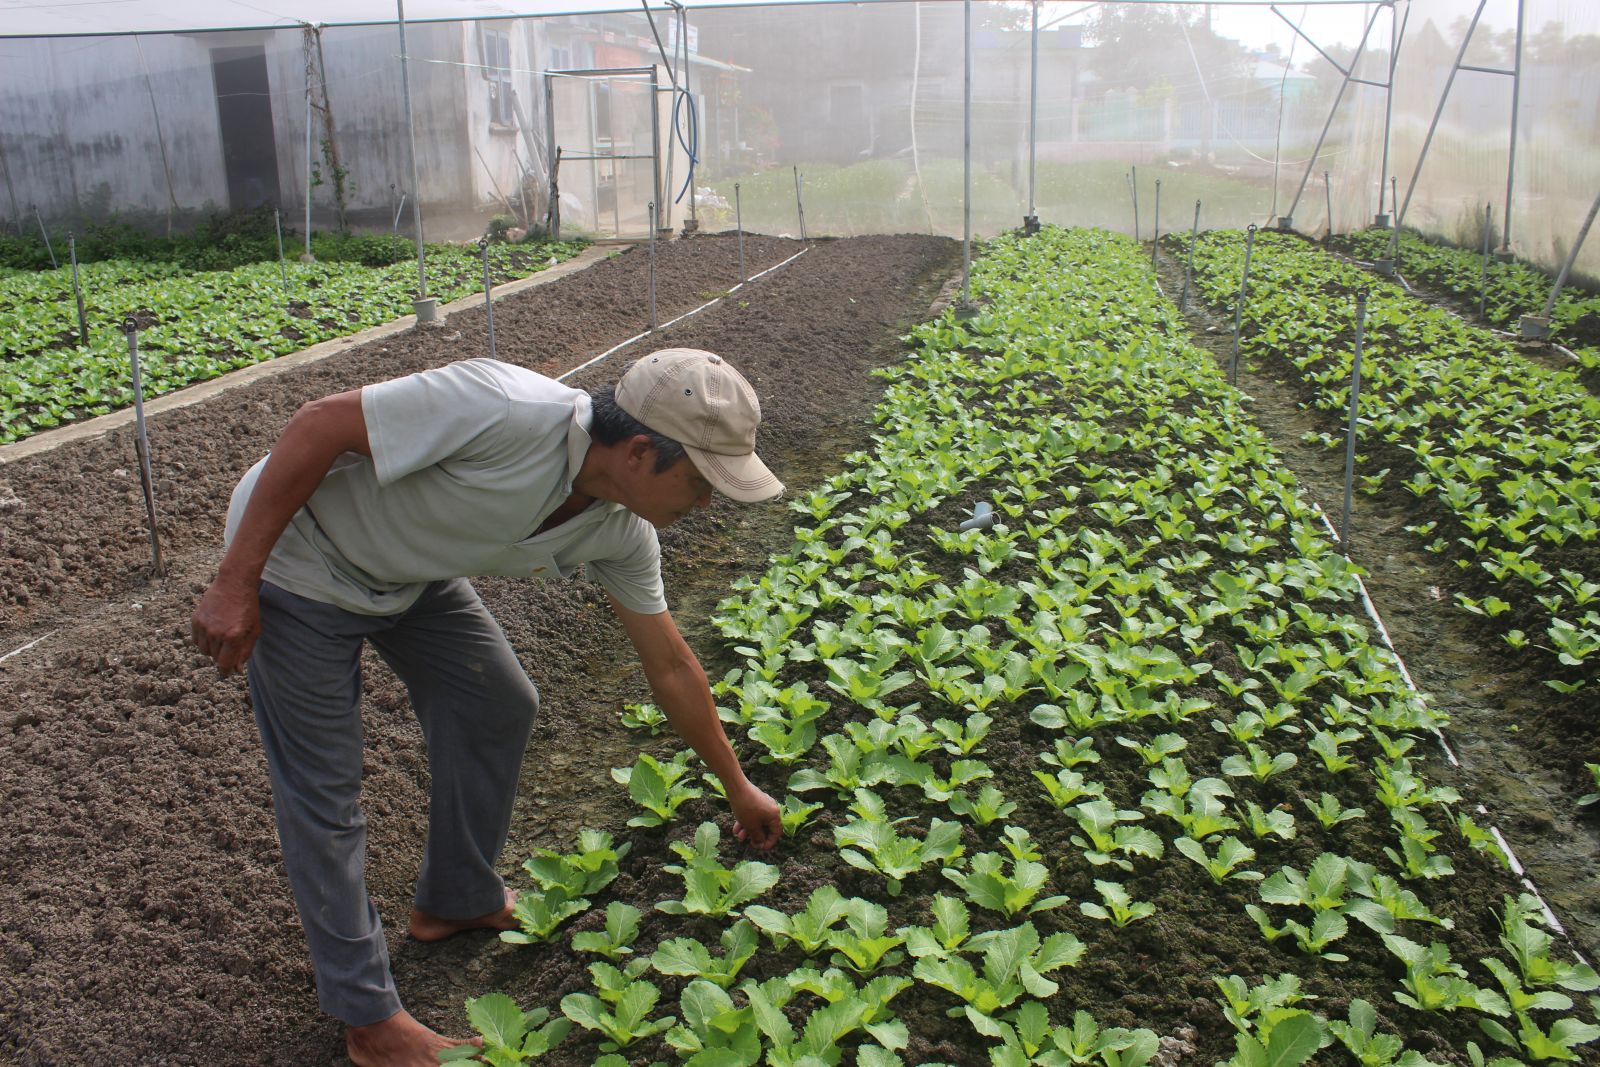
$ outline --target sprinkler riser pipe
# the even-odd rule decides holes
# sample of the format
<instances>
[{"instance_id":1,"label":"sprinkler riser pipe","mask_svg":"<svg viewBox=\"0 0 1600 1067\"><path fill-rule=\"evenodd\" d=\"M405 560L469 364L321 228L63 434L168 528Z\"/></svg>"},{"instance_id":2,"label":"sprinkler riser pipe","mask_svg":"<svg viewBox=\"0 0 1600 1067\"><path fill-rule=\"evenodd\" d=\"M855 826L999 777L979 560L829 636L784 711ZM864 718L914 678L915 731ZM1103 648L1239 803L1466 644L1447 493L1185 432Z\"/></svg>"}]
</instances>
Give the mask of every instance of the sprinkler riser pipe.
<instances>
[{"instance_id":1,"label":"sprinkler riser pipe","mask_svg":"<svg viewBox=\"0 0 1600 1067\"><path fill-rule=\"evenodd\" d=\"M1485 210L1482 266L1480 281L1480 298L1478 304L1478 311L1480 318L1485 316L1487 295L1489 265L1491 261L1492 226L1492 204L1486 204Z\"/></svg>"},{"instance_id":2,"label":"sprinkler riser pipe","mask_svg":"<svg viewBox=\"0 0 1600 1067\"><path fill-rule=\"evenodd\" d=\"M1247 230L1247 240L1240 287L1235 310L1234 334L1229 375L1229 385L1236 385L1242 320L1242 310L1247 294L1249 270L1257 227L1252 223Z\"/></svg>"},{"instance_id":3,"label":"sprinkler riser pipe","mask_svg":"<svg viewBox=\"0 0 1600 1067\"><path fill-rule=\"evenodd\" d=\"M75 250L75 237L69 233L69 254L71 265L73 289L75 298L79 332L80 344L87 349L88 343L88 338L85 307L80 282L78 267Z\"/></svg>"},{"instance_id":4,"label":"sprinkler riser pipe","mask_svg":"<svg viewBox=\"0 0 1600 1067\"><path fill-rule=\"evenodd\" d=\"M738 236L738 248L740 283L745 284L748 280L745 256L745 237L742 225L742 206L740 188L740 183L735 183L736 228Z\"/></svg>"},{"instance_id":5,"label":"sprinkler riser pipe","mask_svg":"<svg viewBox=\"0 0 1600 1067\"><path fill-rule=\"evenodd\" d=\"M656 235L657 213L656 204L652 202L647 205L649 224L649 302L649 327L652 332L657 328L656 281Z\"/></svg>"},{"instance_id":6,"label":"sprinkler riser pipe","mask_svg":"<svg viewBox=\"0 0 1600 1067\"><path fill-rule=\"evenodd\" d=\"M1139 209L1137 187L1136 165L1130 166L1129 179L1129 185L1133 211L1134 239L1138 243L1140 231Z\"/></svg>"},{"instance_id":7,"label":"sprinkler riser pipe","mask_svg":"<svg viewBox=\"0 0 1600 1067\"><path fill-rule=\"evenodd\" d=\"M1339 532L1339 541L1342 552L1348 560L1350 553L1350 516L1353 492L1353 471L1358 420L1358 407L1367 297L1366 292L1358 292L1356 299L1356 317L1349 415L1347 435L1344 481L1344 498L1342 516Z\"/></svg>"},{"instance_id":8,"label":"sprinkler riser pipe","mask_svg":"<svg viewBox=\"0 0 1600 1067\"><path fill-rule=\"evenodd\" d=\"M281 214L279 209L274 208L275 227L282 288L287 292L288 288L288 281L283 242L283 236L281 222Z\"/></svg>"},{"instance_id":9,"label":"sprinkler riser pipe","mask_svg":"<svg viewBox=\"0 0 1600 1067\"><path fill-rule=\"evenodd\" d=\"M42 220L42 216L38 210L37 206L34 204L34 213L50 258L52 265L52 269L59 269L59 264L55 256L48 232Z\"/></svg>"},{"instance_id":10,"label":"sprinkler riser pipe","mask_svg":"<svg viewBox=\"0 0 1600 1067\"><path fill-rule=\"evenodd\" d=\"M1161 189L1161 179L1156 179L1155 186L1154 226L1152 257L1152 268L1156 270L1159 266L1160 213Z\"/></svg>"},{"instance_id":11,"label":"sprinkler riser pipe","mask_svg":"<svg viewBox=\"0 0 1600 1067\"><path fill-rule=\"evenodd\" d=\"M1197 240L1201 211L1201 201L1197 200L1195 206L1195 213L1187 259L1184 281L1180 303L1180 310L1187 312L1188 302L1192 279L1194 250Z\"/></svg>"},{"instance_id":12,"label":"sprinkler riser pipe","mask_svg":"<svg viewBox=\"0 0 1600 1067\"><path fill-rule=\"evenodd\" d=\"M160 547L154 492L153 476L143 404L142 379L138 350L136 323L130 317L125 324L128 346L135 417L135 442L145 503L154 574L158 578L165 577Z\"/></svg>"},{"instance_id":13,"label":"sprinkler riser pipe","mask_svg":"<svg viewBox=\"0 0 1600 1067\"><path fill-rule=\"evenodd\" d=\"M489 354L490 359L497 359L494 325L492 297L492 284L489 257L489 243L486 237L480 241L480 246L482 258L486 324L488 338Z\"/></svg>"}]
</instances>

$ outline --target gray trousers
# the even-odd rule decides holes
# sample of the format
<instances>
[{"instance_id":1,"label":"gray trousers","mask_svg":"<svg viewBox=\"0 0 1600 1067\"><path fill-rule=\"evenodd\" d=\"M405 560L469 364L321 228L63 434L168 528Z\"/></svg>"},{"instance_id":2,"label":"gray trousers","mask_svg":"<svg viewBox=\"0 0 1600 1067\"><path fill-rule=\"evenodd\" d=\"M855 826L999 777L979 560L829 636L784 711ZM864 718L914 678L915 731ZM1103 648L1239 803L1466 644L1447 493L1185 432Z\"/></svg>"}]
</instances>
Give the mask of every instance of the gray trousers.
<instances>
[{"instance_id":1,"label":"gray trousers","mask_svg":"<svg viewBox=\"0 0 1600 1067\"><path fill-rule=\"evenodd\" d=\"M310 946L321 1008L351 1027L383 1021L400 1010L380 920L365 885L366 819L360 804L364 744L360 709L362 645L367 640L406 685L426 743L431 779L428 835L416 890L416 908L450 920L481 916L504 907L504 885L494 865L507 836L523 756L538 708L538 694L469 581L459 579L432 583L412 608L392 616L365 616L310 600L263 581L260 591L262 630L248 666L249 686L267 761L285 866Z\"/></svg>"}]
</instances>

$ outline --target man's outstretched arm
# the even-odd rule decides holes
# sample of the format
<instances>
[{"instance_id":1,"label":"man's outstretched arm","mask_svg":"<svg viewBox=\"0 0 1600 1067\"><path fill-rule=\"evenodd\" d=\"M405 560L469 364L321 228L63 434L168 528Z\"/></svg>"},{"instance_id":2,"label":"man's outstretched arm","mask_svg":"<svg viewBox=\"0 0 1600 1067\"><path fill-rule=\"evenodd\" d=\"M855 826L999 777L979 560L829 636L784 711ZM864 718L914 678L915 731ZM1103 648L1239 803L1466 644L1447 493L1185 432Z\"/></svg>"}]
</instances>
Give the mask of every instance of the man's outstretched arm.
<instances>
[{"instance_id":1,"label":"man's outstretched arm","mask_svg":"<svg viewBox=\"0 0 1600 1067\"><path fill-rule=\"evenodd\" d=\"M640 656L642 665L657 702L681 738L688 743L724 785L735 819L735 835L760 849L773 848L782 834L778 803L747 779L721 726L704 670L667 612L648 616L625 608L612 597L611 603Z\"/></svg>"},{"instance_id":2,"label":"man's outstretched arm","mask_svg":"<svg viewBox=\"0 0 1600 1067\"><path fill-rule=\"evenodd\" d=\"M260 630L258 588L268 555L294 515L318 488L336 458L346 452L371 455L359 389L340 393L303 405L286 425L257 481L244 514L219 567L217 577L203 595L192 617L192 632L196 647L212 658L223 675L235 673L247 662Z\"/></svg>"}]
</instances>

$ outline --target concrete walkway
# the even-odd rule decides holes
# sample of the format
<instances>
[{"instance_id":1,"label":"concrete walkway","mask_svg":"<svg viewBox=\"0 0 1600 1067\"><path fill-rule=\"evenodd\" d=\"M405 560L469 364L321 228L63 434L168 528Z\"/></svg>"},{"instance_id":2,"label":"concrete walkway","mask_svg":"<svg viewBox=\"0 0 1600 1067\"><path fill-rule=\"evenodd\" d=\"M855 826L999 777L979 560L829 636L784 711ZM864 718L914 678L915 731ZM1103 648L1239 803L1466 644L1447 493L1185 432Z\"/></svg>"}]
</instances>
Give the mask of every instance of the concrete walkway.
<instances>
[{"instance_id":1,"label":"concrete walkway","mask_svg":"<svg viewBox=\"0 0 1600 1067\"><path fill-rule=\"evenodd\" d=\"M354 334L326 341L297 352L279 356L144 402L146 416L199 403L222 392L336 355L351 346L360 345L412 329L416 322L414 314ZM40 433L15 443L0 446L0 466L48 451L71 442L95 437L132 424L135 418L133 407ZM609 244L589 246L579 255L528 277L495 287L496 300L550 282L582 270L630 246ZM443 325L452 313L483 304L480 292L439 307L437 323Z\"/></svg>"}]
</instances>

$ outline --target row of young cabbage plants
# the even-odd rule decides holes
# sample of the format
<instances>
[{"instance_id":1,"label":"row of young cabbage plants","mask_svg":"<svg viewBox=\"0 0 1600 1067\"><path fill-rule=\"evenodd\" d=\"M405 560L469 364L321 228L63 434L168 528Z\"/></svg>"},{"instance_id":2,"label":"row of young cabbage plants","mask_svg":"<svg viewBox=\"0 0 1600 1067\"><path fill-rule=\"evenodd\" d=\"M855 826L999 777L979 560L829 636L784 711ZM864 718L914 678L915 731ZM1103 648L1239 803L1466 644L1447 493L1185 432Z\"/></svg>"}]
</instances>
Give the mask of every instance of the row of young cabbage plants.
<instances>
[{"instance_id":1,"label":"row of young cabbage plants","mask_svg":"<svg viewBox=\"0 0 1600 1067\"><path fill-rule=\"evenodd\" d=\"M1349 407L1357 291L1368 291L1358 431L1362 482L1369 493L1388 488L1417 504L1422 521L1410 527L1431 551L1453 560L1464 570L1469 590L1456 596L1460 606L1490 622L1510 649L1538 654L1550 688L1572 694L1600 677L1600 575L1594 566L1600 538L1600 402L1567 372L1546 370L1525 360L1504 340L1290 236L1266 233L1257 236L1250 266L1250 296L1243 307L1241 353L1289 360L1318 408L1342 415ZM1194 256L1198 288L1213 303L1231 309L1240 286L1245 236L1221 231L1201 236ZM1343 448L1343 437L1324 432L1319 438L1331 448Z\"/></svg>"},{"instance_id":2,"label":"row of young cabbage plants","mask_svg":"<svg viewBox=\"0 0 1600 1067\"><path fill-rule=\"evenodd\" d=\"M1522 316L1543 314L1553 283L1550 277L1527 263L1490 261L1486 266L1481 252L1428 241L1413 231L1401 231L1397 267L1404 278L1453 297L1459 305L1476 311L1481 301L1484 317L1499 328L1516 331ZM1600 298L1568 285L1561 291L1552 312L1552 337L1570 348L1581 366L1591 374L1600 373ZM1373 229L1331 238L1330 245L1366 261L1387 257L1390 233Z\"/></svg>"},{"instance_id":3,"label":"row of young cabbage plants","mask_svg":"<svg viewBox=\"0 0 1600 1067\"><path fill-rule=\"evenodd\" d=\"M912 332L912 355L890 371L873 446L790 506L802 517L792 546L720 604L714 619L739 661L716 688L729 730L783 804L788 837L768 862L724 856L715 824L677 825L687 804L708 786L687 760L645 757L615 773L640 809L625 845L591 832L575 853L536 856L511 939L594 956L588 988L527 1012L498 994L468 1002L492 1063L523 1062L584 1027L610 1066L672 1054L691 1065L1096 1064L1112 1067L1194 1060L1232 1065L1490 1063L1566 1061L1597 1035L1594 972L1567 957L1454 790L1428 779L1437 719L1360 617L1357 571L1334 550L1315 512L1159 290L1135 243L1103 232L1047 230L1031 239L1000 237L974 269L977 317L947 315ZM563 921L599 908L627 850L670 849L666 893L611 901L567 941ZM993 526L958 529L976 503L993 507Z\"/></svg>"},{"instance_id":4,"label":"row of young cabbage plants","mask_svg":"<svg viewBox=\"0 0 1600 1067\"><path fill-rule=\"evenodd\" d=\"M114 260L81 265L77 272L84 297L82 336L71 268L34 272L11 272L0 278L0 445L77 419L105 414L133 403L125 321L138 324L144 395L155 396L411 313L416 266L412 260L374 269L353 263L260 263L222 271L190 272L170 263ZM473 247L429 246L429 292L446 302L482 290L481 254ZM500 281L540 270L552 259L571 258L582 244L556 243L534 246L490 245L493 276Z\"/></svg>"}]
</instances>

